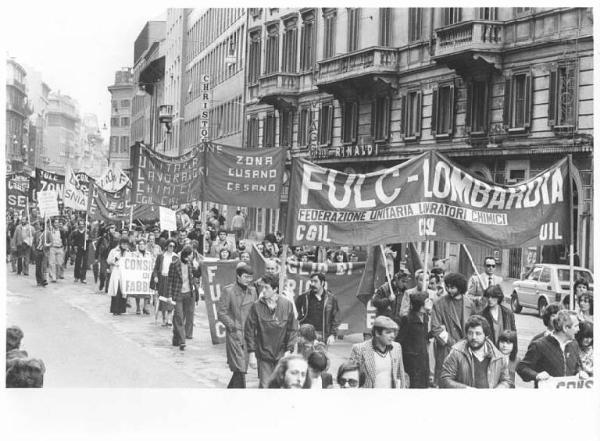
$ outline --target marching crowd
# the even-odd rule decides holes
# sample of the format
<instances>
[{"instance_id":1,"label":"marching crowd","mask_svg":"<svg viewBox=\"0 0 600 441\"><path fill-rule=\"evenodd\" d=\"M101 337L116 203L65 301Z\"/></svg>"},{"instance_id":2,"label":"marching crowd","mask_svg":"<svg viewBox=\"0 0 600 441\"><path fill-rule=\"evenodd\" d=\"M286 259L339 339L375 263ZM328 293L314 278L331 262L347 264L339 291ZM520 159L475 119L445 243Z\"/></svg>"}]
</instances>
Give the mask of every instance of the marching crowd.
<instances>
[{"instance_id":1,"label":"marching crowd","mask_svg":"<svg viewBox=\"0 0 600 441\"><path fill-rule=\"evenodd\" d=\"M200 297L200 263L206 256L223 260L238 259L234 282L223 290L217 308L218 319L225 326L227 363L232 373L228 388L245 388L248 371L256 368L260 388L515 388L515 375L536 386L551 377L574 376L585 378L593 375L593 298L585 281L575 282L576 308L573 312L559 303L548 305L543 314L544 331L532 339L523 358L518 358L517 331L513 312L503 304L502 278L495 274L495 260L491 257L484 259L485 272L468 278L458 273L446 273L442 260L434 258L432 270L410 272L403 264L391 280L375 290L371 302L376 311L372 328L364 341L353 345L347 360L341 364L333 378L328 350L338 340L339 310L336 293L329 291L325 274L311 273L309 289L296 297L280 284L279 263L283 239L281 233L269 234L259 241L255 234L248 234L244 215L238 210L225 231L225 219L215 207L208 212L204 227L198 208L190 206L178 212L178 232L161 231L154 223L118 228L116 224L95 221L90 224L73 213L44 222L42 218L9 216L7 224L8 258L13 272L28 276L30 259L35 262L37 286L42 287L61 280L69 263L74 265L74 283L87 283L87 272L91 267L98 292L110 294L110 313L119 316L134 306L119 285L120 260L129 255L148 260L149 267L153 268L150 284L156 295L134 296L136 314L161 313L163 327L172 328L172 344L185 351L187 339L193 338L194 309ZM307 247L292 247L288 260L346 262L362 259L361 250L353 248L325 250ZM266 260L265 273L255 275L250 264L252 242ZM22 366L17 369L44 371L44 366L34 361L35 368ZM392 261L393 255L388 246L384 255Z\"/></svg>"}]
</instances>

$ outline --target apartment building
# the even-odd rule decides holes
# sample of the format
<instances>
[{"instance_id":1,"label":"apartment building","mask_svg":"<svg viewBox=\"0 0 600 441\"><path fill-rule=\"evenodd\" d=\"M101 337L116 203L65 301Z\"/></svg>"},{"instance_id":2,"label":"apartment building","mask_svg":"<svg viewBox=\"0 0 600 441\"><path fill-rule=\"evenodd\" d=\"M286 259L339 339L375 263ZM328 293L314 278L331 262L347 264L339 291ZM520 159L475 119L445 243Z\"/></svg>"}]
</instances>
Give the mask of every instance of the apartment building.
<instances>
[{"instance_id":1,"label":"apartment building","mask_svg":"<svg viewBox=\"0 0 600 441\"><path fill-rule=\"evenodd\" d=\"M110 166L117 164L123 169L130 169L130 148L131 144L130 139L132 112L132 101L137 88L134 84L132 69L125 67L115 72L115 79L113 84L108 86L108 90L111 95L111 112L109 142L108 161Z\"/></svg>"},{"instance_id":2,"label":"apartment building","mask_svg":"<svg viewBox=\"0 0 600 441\"><path fill-rule=\"evenodd\" d=\"M77 160L80 154L81 126L81 121L78 103L69 96L57 91L49 93L48 100L48 106L46 112L46 129L44 133L45 153L48 159L43 168L48 171L60 174L64 174L66 164L71 163L73 165Z\"/></svg>"},{"instance_id":3,"label":"apartment building","mask_svg":"<svg viewBox=\"0 0 600 441\"><path fill-rule=\"evenodd\" d=\"M28 162L29 142L29 123L28 119L32 112L27 96L26 79L27 74L25 68L12 58L7 58L6 65L6 128L5 149L6 155L7 171L22 171L26 167Z\"/></svg>"}]
</instances>

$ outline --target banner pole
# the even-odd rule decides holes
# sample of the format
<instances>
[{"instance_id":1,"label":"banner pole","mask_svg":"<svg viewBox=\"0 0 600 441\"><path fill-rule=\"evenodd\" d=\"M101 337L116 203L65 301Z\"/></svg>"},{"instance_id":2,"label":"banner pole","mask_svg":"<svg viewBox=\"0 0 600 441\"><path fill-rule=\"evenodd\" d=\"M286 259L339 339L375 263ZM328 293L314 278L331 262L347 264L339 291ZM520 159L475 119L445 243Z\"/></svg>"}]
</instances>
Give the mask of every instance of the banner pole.
<instances>
[{"instance_id":1,"label":"banner pole","mask_svg":"<svg viewBox=\"0 0 600 441\"><path fill-rule=\"evenodd\" d=\"M129 224L129 228L132 228L133 226L133 203L130 208Z\"/></svg>"},{"instance_id":2,"label":"banner pole","mask_svg":"<svg viewBox=\"0 0 600 441\"><path fill-rule=\"evenodd\" d=\"M85 222L84 239L84 251L88 250L87 249L87 236L88 218L88 213L86 212L85 218Z\"/></svg>"},{"instance_id":3,"label":"banner pole","mask_svg":"<svg viewBox=\"0 0 600 441\"><path fill-rule=\"evenodd\" d=\"M481 280L480 275L475 265L471 255L466 245L467 244L461 243L461 245L465 251L476 274L477 278Z\"/></svg>"},{"instance_id":4,"label":"banner pole","mask_svg":"<svg viewBox=\"0 0 600 441\"><path fill-rule=\"evenodd\" d=\"M283 243L283 247L281 257L281 267L279 281L279 295L282 295L284 287L285 279L287 275L287 264L288 245Z\"/></svg>"},{"instance_id":5,"label":"banner pole","mask_svg":"<svg viewBox=\"0 0 600 441\"><path fill-rule=\"evenodd\" d=\"M422 291L426 292L427 288L428 278L426 277L428 268L429 248L429 241L426 236L425 243L425 252L423 266L424 264L423 271L423 282Z\"/></svg>"},{"instance_id":6,"label":"banner pole","mask_svg":"<svg viewBox=\"0 0 600 441\"><path fill-rule=\"evenodd\" d=\"M572 173L572 155L568 153L568 171L569 195L568 193L569 201L569 226L570 230L569 235L569 273L570 283L569 310L575 310L574 275L574 227L573 204L573 196Z\"/></svg>"},{"instance_id":7,"label":"banner pole","mask_svg":"<svg viewBox=\"0 0 600 441\"><path fill-rule=\"evenodd\" d=\"M384 250L382 243L381 245L380 243L379 248L381 251L385 268L386 279L390 290L390 295L394 293L392 287L390 274L389 274L387 266L387 261ZM370 269L366 268L365 270L366 272Z\"/></svg>"}]
</instances>

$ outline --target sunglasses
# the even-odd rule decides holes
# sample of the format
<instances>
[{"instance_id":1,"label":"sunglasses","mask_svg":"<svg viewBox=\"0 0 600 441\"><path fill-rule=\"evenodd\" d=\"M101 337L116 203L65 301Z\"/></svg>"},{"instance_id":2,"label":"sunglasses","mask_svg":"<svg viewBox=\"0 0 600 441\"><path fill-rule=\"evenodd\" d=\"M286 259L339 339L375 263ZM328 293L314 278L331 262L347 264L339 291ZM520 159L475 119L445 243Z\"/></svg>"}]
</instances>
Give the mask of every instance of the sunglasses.
<instances>
[{"instance_id":1,"label":"sunglasses","mask_svg":"<svg viewBox=\"0 0 600 441\"><path fill-rule=\"evenodd\" d=\"M347 382L351 387L357 387L359 383L357 380L353 379L349 379L341 378L339 381L340 386L345 386Z\"/></svg>"},{"instance_id":2,"label":"sunglasses","mask_svg":"<svg viewBox=\"0 0 600 441\"><path fill-rule=\"evenodd\" d=\"M489 265L491 264L487 264L486 267L493 268L495 268L496 265L493 264Z\"/></svg>"}]
</instances>

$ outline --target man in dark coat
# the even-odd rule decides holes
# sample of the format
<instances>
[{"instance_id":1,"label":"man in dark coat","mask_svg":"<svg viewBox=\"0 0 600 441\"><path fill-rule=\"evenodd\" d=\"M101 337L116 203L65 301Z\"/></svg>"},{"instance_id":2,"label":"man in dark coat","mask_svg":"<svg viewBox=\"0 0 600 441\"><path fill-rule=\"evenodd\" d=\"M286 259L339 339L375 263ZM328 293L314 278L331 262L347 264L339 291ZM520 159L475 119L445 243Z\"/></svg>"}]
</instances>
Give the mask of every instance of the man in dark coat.
<instances>
[{"instance_id":1,"label":"man in dark coat","mask_svg":"<svg viewBox=\"0 0 600 441\"><path fill-rule=\"evenodd\" d=\"M251 308L257 298L256 290L252 284L252 268L247 264L241 261L236 268L236 282L225 287L218 302L217 313L218 320L226 327L226 348L228 365L233 374L227 388L246 388L245 376L247 371L248 361L248 354L245 342L244 327Z\"/></svg>"},{"instance_id":2,"label":"man in dark coat","mask_svg":"<svg viewBox=\"0 0 600 441\"><path fill-rule=\"evenodd\" d=\"M474 314L474 305L471 299L465 295L467 288L467 280L462 274L456 273L450 273L445 276L444 280L447 290L447 295L444 295L434 302L432 312L432 332L435 339L435 384L439 384L440 375L443 363L454 344L466 337L465 324L469 317Z\"/></svg>"},{"instance_id":3,"label":"man in dark coat","mask_svg":"<svg viewBox=\"0 0 600 441\"><path fill-rule=\"evenodd\" d=\"M398 322L400 317L400 308L403 297L407 289L407 284L409 273L405 268L401 268L399 272L395 274L390 283L386 282L376 289L371 302L376 309L376 316L383 315L389 317ZM390 284L392 289L390 291Z\"/></svg>"},{"instance_id":4,"label":"man in dark coat","mask_svg":"<svg viewBox=\"0 0 600 441\"><path fill-rule=\"evenodd\" d=\"M325 275L322 273L315 273L310 276L310 289L302 294L296 299L295 304L298 315L298 322L301 324L310 324L314 326L319 340L324 341L329 345L335 342L339 325L339 307L336 297L329 290L325 289Z\"/></svg>"},{"instance_id":5,"label":"man in dark coat","mask_svg":"<svg viewBox=\"0 0 600 441\"><path fill-rule=\"evenodd\" d=\"M185 350L185 339L192 336L195 304L198 300L198 295L193 282L193 271L191 257L193 251L191 247L187 246L182 250L178 259L174 259L169 268L167 283L168 297L172 298L175 302L173 321L173 346L179 346L180 350Z\"/></svg>"},{"instance_id":6,"label":"man in dark coat","mask_svg":"<svg viewBox=\"0 0 600 441\"><path fill-rule=\"evenodd\" d=\"M84 220L78 220L78 229L71 234L71 245L75 253L74 280L75 282L79 281L84 284L86 283L87 263L87 258L89 241Z\"/></svg>"}]
</instances>

